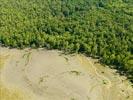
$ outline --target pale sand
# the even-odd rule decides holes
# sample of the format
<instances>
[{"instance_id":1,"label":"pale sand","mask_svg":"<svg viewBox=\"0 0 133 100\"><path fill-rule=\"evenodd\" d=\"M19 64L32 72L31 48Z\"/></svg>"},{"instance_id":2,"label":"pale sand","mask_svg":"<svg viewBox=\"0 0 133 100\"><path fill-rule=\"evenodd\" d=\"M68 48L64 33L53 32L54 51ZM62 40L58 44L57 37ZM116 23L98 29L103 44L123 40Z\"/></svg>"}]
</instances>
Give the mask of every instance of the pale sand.
<instances>
[{"instance_id":1,"label":"pale sand","mask_svg":"<svg viewBox=\"0 0 133 100\"><path fill-rule=\"evenodd\" d=\"M0 60L2 63L0 71L1 78L0 83L10 90L11 89L16 89L16 88L23 92L22 94L23 98L23 100L133 100L133 89L128 81L124 80L127 78L120 76L113 70L107 67L104 67L98 63L94 63L98 60L91 59L93 58L88 58L82 55L64 55L60 52L56 50L46 50L42 49L34 50L28 50L30 49L23 50L9 49L0 47ZM3 61L2 57L6 57L7 58ZM1 100L6 100L8 99L3 99L1 95ZM1 89L1 94L2 94L3 91Z\"/></svg>"}]
</instances>

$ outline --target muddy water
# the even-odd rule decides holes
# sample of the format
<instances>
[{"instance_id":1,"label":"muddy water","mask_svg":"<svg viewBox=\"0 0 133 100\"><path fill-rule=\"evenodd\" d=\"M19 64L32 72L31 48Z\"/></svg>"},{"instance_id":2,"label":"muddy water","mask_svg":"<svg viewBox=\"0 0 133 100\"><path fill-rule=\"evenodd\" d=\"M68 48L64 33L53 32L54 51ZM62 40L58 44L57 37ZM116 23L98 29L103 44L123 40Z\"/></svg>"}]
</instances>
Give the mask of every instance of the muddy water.
<instances>
[{"instance_id":1,"label":"muddy water","mask_svg":"<svg viewBox=\"0 0 133 100\"><path fill-rule=\"evenodd\" d=\"M1 95L2 100L133 100L133 88L132 88L130 83L127 81L125 77L121 76L118 75L115 70L113 70L107 67L105 67L98 63L95 63L98 61L91 58L88 58L82 55L63 55L61 52L53 50L49 51L43 49L33 50L27 49L23 50L19 50L13 49L12 50L5 48L0 48L0 56L1 66L0 72L1 78L0 83L2 84L0 88L1 88ZM9 95L15 95L15 99L12 99ZM14 93L14 91L21 91L16 93L18 93L19 94ZM6 90L2 90L3 87L7 89ZM6 93L6 97L8 96L8 98L5 98Z\"/></svg>"}]
</instances>

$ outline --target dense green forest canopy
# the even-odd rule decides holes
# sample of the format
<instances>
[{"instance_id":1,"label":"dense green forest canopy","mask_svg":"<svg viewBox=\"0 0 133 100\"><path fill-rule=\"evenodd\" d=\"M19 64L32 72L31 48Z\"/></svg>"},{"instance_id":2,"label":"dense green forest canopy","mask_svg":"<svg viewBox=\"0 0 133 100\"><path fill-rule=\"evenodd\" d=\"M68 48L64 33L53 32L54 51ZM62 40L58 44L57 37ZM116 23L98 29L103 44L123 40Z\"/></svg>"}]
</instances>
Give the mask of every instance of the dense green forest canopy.
<instances>
[{"instance_id":1,"label":"dense green forest canopy","mask_svg":"<svg viewBox=\"0 0 133 100\"><path fill-rule=\"evenodd\" d=\"M37 47L45 47L49 49L57 49L62 50L66 52L78 52L87 54L88 56L97 57L104 63L110 65L114 65L120 72L126 74L133 82L133 0L0 0L0 43L5 46L16 47L14 48Z\"/></svg>"}]
</instances>

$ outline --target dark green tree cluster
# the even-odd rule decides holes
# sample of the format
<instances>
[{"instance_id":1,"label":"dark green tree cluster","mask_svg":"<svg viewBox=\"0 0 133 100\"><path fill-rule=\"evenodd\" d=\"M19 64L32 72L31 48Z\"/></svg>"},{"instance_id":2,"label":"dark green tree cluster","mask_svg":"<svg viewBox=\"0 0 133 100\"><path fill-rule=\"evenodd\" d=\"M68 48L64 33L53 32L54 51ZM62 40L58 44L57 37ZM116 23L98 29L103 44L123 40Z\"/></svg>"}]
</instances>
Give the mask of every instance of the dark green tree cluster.
<instances>
[{"instance_id":1,"label":"dark green tree cluster","mask_svg":"<svg viewBox=\"0 0 133 100\"><path fill-rule=\"evenodd\" d=\"M0 0L0 43L5 46L9 46L14 48L18 48L33 47L33 48L40 47L45 47L49 49L57 49L72 53L75 52L85 53L86 55L94 57L98 57L102 62L106 64L115 66L120 72L127 75L132 82L133 80L133 0Z\"/></svg>"}]
</instances>

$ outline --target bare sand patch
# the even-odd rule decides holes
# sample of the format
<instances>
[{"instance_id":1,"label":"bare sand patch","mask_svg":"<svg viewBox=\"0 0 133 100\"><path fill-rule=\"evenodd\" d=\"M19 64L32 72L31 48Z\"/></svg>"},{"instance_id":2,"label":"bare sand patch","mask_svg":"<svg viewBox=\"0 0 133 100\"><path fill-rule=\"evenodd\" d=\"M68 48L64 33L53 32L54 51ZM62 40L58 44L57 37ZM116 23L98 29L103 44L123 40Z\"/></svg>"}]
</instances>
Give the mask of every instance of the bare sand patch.
<instances>
[{"instance_id":1,"label":"bare sand patch","mask_svg":"<svg viewBox=\"0 0 133 100\"><path fill-rule=\"evenodd\" d=\"M110 69L107 67L105 67L98 63L95 63L97 60L83 56L83 55L76 54L72 56L73 55L63 55L60 51L54 50L46 50L42 49L34 50L27 49L23 50L10 49L4 48L0 48L0 55L4 56L8 54L9 56L6 61L6 63L2 66L4 66L1 70L1 80L0 82L9 89L12 87L15 87L25 92L30 99L28 100L133 100L133 88L132 88L130 83L127 81L125 77L120 76L116 74L115 70ZM2 97L2 100L10 100L8 99L3 99ZM20 99L15 99L18 100L22 100Z\"/></svg>"}]
</instances>

